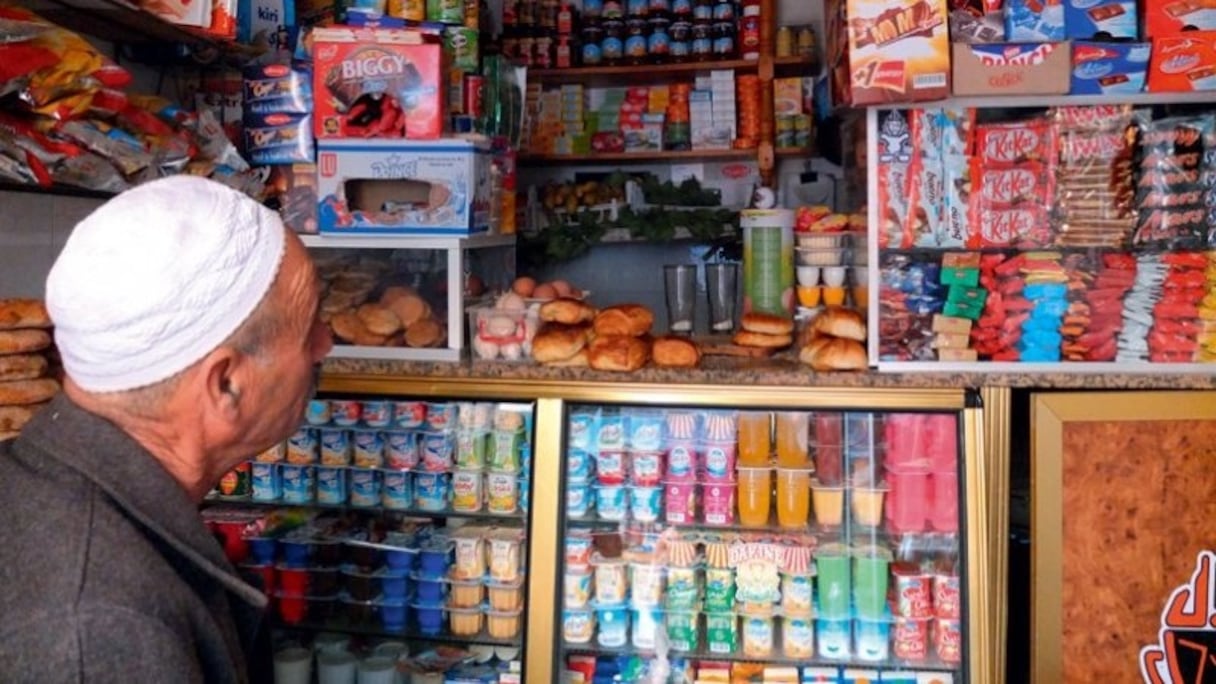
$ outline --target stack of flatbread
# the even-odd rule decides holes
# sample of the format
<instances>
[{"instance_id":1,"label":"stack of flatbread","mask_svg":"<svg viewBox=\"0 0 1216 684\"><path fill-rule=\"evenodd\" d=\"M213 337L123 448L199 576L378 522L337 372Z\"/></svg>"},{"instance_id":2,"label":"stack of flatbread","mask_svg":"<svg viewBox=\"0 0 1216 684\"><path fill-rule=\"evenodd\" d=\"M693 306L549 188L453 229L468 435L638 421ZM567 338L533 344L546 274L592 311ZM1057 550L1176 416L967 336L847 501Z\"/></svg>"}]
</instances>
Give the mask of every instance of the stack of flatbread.
<instances>
[{"instance_id":1,"label":"stack of flatbread","mask_svg":"<svg viewBox=\"0 0 1216 684\"><path fill-rule=\"evenodd\" d=\"M0 299L0 441L15 437L41 407L55 395L59 388L58 382L48 376L50 366L46 354L53 342L50 332L51 323L43 302L35 299Z\"/></svg>"}]
</instances>

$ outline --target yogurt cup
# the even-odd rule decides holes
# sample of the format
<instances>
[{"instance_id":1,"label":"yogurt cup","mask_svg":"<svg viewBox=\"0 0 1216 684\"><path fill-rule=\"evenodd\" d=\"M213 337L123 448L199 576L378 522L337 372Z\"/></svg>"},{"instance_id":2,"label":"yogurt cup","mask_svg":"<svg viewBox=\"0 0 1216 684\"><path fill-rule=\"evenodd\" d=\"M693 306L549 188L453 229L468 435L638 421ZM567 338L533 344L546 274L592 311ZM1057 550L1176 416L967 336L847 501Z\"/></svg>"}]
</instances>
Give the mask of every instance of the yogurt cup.
<instances>
[{"instance_id":1,"label":"yogurt cup","mask_svg":"<svg viewBox=\"0 0 1216 684\"><path fill-rule=\"evenodd\" d=\"M929 649L929 636L931 619L896 616L893 623L893 650L895 658L905 661L918 662L926 660Z\"/></svg>"},{"instance_id":2,"label":"yogurt cup","mask_svg":"<svg viewBox=\"0 0 1216 684\"><path fill-rule=\"evenodd\" d=\"M327 425L331 420L331 414L330 401L323 399L313 399L308 402L305 415L305 420L308 425L317 426Z\"/></svg>"},{"instance_id":3,"label":"yogurt cup","mask_svg":"<svg viewBox=\"0 0 1216 684\"><path fill-rule=\"evenodd\" d=\"M629 413L627 417L628 421L626 445L633 450L642 451L656 451L661 447L664 430L664 417L661 412L649 410L636 410Z\"/></svg>"},{"instance_id":4,"label":"yogurt cup","mask_svg":"<svg viewBox=\"0 0 1216 684\"><path fill-rule=\"evenodd\" d=\"M776 639L774 621L772 615L744 615L740 617L741 625L741 632L742 652L744 657L755 658L766 658L772 655Z\"/></svg>"},{"instance_id":5,"label":"yogurt cup","mask_svg":"<svg viewBox=\"0 0 1216 684\"><path fill-rule=\"evenodd\" d=\"M598 430L598 417L596 413L586 412L572 412L568 421L568 428L567 443L569 448L586 451L594 447Z\"/></svg>"},{"instance_id":6,"label":"yogurt cup","mask_svg":"<svg viewBox=\"0 0 1216 684\"><path fill-rule=\"evenodd\" d=\"M492 404L481 402L457 402L457 424L460 429L484 433L490 429L493 421L494 408Z\"/></svg>"},{"instance_id":7,"label":"yogurt cup","mask_svg":"<svg viewBox=\"0 0 1216 684\"><path fill-rule=\"evenodd\" d=\"M664 483L664 497L665 519L668 524L688 524L693 522L695 517L695 504L697 485L691 482L673 482L669 481Z\"/></svg>"},{"instance_id":8,"label":"yogurt cup","mask_svg":"<svg viewBox=\"0 0 1216 684\"><path fill-rule=\"evenodd\" d=\"M385 432L386 452L385 464L387 468L397 470L411 470L416 467L419 459L418 450L418 442L416 433L400 431Z\"/></svg>"},{"instance_id":9,"label":"yogurt cup","mask_svg":"<svg viewBox=\"0 0 1216 684\"><path fill-rule=\"evenodd\" d=\"M688 652L696 649L698 639L699 612L693 611L677 611L667 610L665 616L665 622L668 647L675 652Z\"/></svg>"},{"instance_id":10,"label":"yogurt cup","mask_svg":"<svg viewBox=\"0 0 1216 684\"><path fill-rule=\"evenodd\" d=\"M456 427L457 415L457 404L446 402L428 402L426 405L426 411L425 424L428 429L434 431L444 431Z\"/></svg>"},{"instance_id":11,"label":"yogurt cup","mask_svg":"<svg viewBox=\"0 0 1216 684\"><path fill-rule=\"evenodd\" d=\"M591 601L592 573L588 570L568 571L564 573L563 586L563 592L564 608L569 609L585 608Z\"/></svg>"},{"instance_id":12,"label":"yogurt cup","mask_svg":"<svg viewBox=\"0 0 1216 684\"><path fill-rule=\"evenodd\" d=\"M507 611L521 610L523 605L523 583L522 578L513 582L497 582L489 579L486 584L489 601L490 610Z\"/></svg>"},{"instance_id":13,"label":"yogurt cup","mask_svg":"<svg viewBox=\"0 0 1216 684\"><path fill-rule=\"evenodd\" d=\"M629 507L632 511L632 519L642 523L657 522L660 518L662 508L661 504L664 491L663 487L655 486L634 486L629 488Z\"/></svg>"},{"instance_id":14,"label":"yogurt cup","mask_svg":"<svg viewBox=\"0 0 1216 684\"><path fill-rule=\"evenodd\" d=\"M288 464L301 465L313 464L317 461L319 452L319 442L316 430L309 428L301 428L287 438L286 459Z\"/></svg>"},{"instance_id":15,"label":"yogurt cup","mask_svg":"<svg viewBox=\"0 0 1216 684\"><path fill-rule=\"evenodd\" d=\"M845 492L845 488L841 486L830 486L813 479L811 486L811 494L815 520L819 525L827 527L838 527L843 523Z\"/></svg>"},{"instance_id":16,"label":"yogurt cup","mask_svg":"<svg viewBox=\"0 0 1216 684\"><path fill-rule=\"evenodd\" d=\"M385 561L387 566L390 571L406 573L410 573L416 568L418 557L418 550L410 548L393 548L385 550Z\"/></svg>"},{"instance_id":17,"label":"yogurt cup","mask_svg":"<svg viewBox=\"0 0 1216 684\"><path fill-rule=\"evenodd\" d=\"M614 606L596 607L596 643L600 646L607 648L618 648L626 645L629 640L629 609L625 606Z\"/></svg>"},{"instance_id":18,"label":"yogurt cup","mask_svg":"<svg viewBox=\"0 0 1216 684\"><path fill-rule=\"evenodd\" d=\"M322 428L317 431L319 438L320 464L331 466L345 466L350 465L352 456L352 448L350 432L344 429L330 428Z\"/></svg>"},{"instance_id":19,"label":"yogurt cup","mask_svg":"<svg viewBox=\"0 0 1216 684\"><path fill-rule=\"evenodd\" d=\"M953 619L959 619L961 615L961 593L959 575L940 572L933 576L933 602L934 616L938 618Z\"/></svg>"},{"instance_id":20,"label":"yogurt cup","mask_svg":"<svg viewBox=\"0 0 1216 684\"><path fill-rule=\"evenodd\" d=\"M951 618L934 618L933 623L933 636L934 650L939 660L949 664L958 664L961 660L961 645L962 641L960 620Z\"/></svg>"},{"instance_id":21,"label":"yogurt cup","mask_svg":"<svg viewBox=\"0 0 1216 684\"><path fill-rule=\"evenodd\" d=\"M451 506L453 511L464 512L476 512L482 510L484 498L484 476L480 470L455 470L451 476Z\"/></svg>"},{"instance_id":22,"label":"yogurt cup","mask_svg":"<svg viewBox=\"0 0 1216 684\"><path fill-rule=\"evenodd\" d=\"M571 479L590 479L593 470L594 458L590 453L584 450L572 448L567 451L566 467L567 477Z\"/></svg>"},{"instance_id":23,"label":"yogurt cup","mask_svg":"<svg viewBox=\"0 0 1216 684\"><path fill-rule=\"evenodd\" d=\"M703 471L703 482L728 482L734 480L736 461L736 444L732 442L706 442L702 449Z\"/></svg>"},{"instance_id":24,"label":"yogurt cup","mask_svg":"<svg viewBox=\"0 0 1216 684\"><path fill-rule=\"evenodd\" d=\"M314 466L285 463L279 466L282 480L283 491L282 500L286 503L310 503L314 502L315 478Z\"/></svg>"},{"instance_id":25,"label":"yogurt cup","mask_svg":"<svg viewBox=\"0 0 1216 684\"><path fill-rule=\"evenodd\" d=\"M631 644L634 648L646 651L652 651L656 648L660 632L664 629L663 612L660 608L647 607L631 609L632 628L631 633Z\"/></svg>"},{"instance_id":26,"label":"yogurt cup","mask_svg":"<svg viewBox=\"0 0 1216 684\"><path fill-rule=\"evenodd\" d=\"M486 548L484 539L476 532L462 534L463 530L458 530L453 536L454 555L451 568L447 575L456 580L475 580L481 582L486 572ZM427 568L428 574L438 567Z\"/></svg>"},{"instance_id":27,"label":"yogurt cup","mask_svg":"<svg viewBox=\"0 0 1216 684\"><path fill-rule=\"evenodd\" d=\"M254 460L258 462L271 463L280 463L286 460L287 445L285 441L277 443L257 454Z\"/></svg>"},{"instance_id":28,"label":"yogurt cup","mask_svg":"<svg viewBox=\"0 0 1216 684\"><path fill-rule=\"evenodd\" d=\"M489 467L492 471L518 473L523 469L523 457L524 433L521 429L508 431L500 430L493 431L490 438Z\"/></svg>"},{"instance_id":29,"label":"yogurt cup","mask_svg":"<svg viewBox=\"0 0 1216 684\"><path fill-rule=\"evenodd\" d=\"M571 518L583 518L587 516L593 504L593 489L589 482L584 480L569 480L566 486L566 515Z\"/></svg>"},{"instance_id":30,"label":"yogurt cup","mask_svg":"<svg viewBox=\"0 0 1216 684\"><path fill-rule=\"evenodd\" d=\"M699 579L700 575L696 568L690 567L669 566L666 570L665 606L669 610L692 610L697 604L700 594L701 583Z\"/></svg>"},{"instance_id":31,"label":"yogurt cup","mask_svg":"<svg viewBox=\"0 0 1216 684\"><path fill-rule=\"evenodd\" d=\"M392 402L385 400L365 400L361 402L361 419L363 424L370 428L377 429L386 428L392 423L393 413L393 409Z\"/></svg>"},{"instance_id":32,"label":"yogurt cup","mask_svg":"<svg viewBox=\"0 0 1216 684\"><path fill-rule=\"evenodd\" d=\"M600 451L596 456L595 466L597 482L602 485L620 485L626 481L626 471L627 455L625 451L613 450L611 451Z\"/></svg>"},{"instance_id":33,"label":"yogurt cup","mask_svg":"<svg viewBox=\"0 0 1216 684\"><path fill-rule=\"evenodd\" d=\"M426 417L426 404L418 401L395 401L393 405L393 425L398 428L409 429L419 428L424 424Z\"/></svg>"},{"instance_id":34,"label":"yogurt cup","mask_svg":"<svg viewBox=\"0 0 1216 684\"><path fill-rule=\"evenodd\" d=\"M851 645L851 620L846 618L837 619L820 617L816 619L816 626L818 645L818 654L820 658L828 660L845 660L850 658L852 654Z\"/></svg>"},{"instance_id":35,"label":"yogurt cup","mask_svg":"<svg viewBox=\"0 0 1216 684\"><path fill-rule=\"evenodd\" d=\"M256 501L270 502L279 500L283 493L281 476L279 464L273 463L254 462L251 467L251 477L252 499Z\"/></svg>"},{"instance_id":36,"label":"yogurt cup","mask_svg":"<svg viewBox=\"0 0 1216 684\"><path fill-rule=\"evenodd\" d=\"M449 590L448 607L453 608L475 608L479 609L484 599L485 588L481 579L454 579L449 582Z\"/></svg>"},{"instance_id":37,"label":"yogurt cup","mask_svg":"<svg viewBox=\"0 0 1216 684\"><path fill-rule=\"evenodd\" d=\"M361 405L359 401L353 400L330 400L331 418L331 422L335 425L341 427L355 427L359 423L361 412Z\"/></svg>"},{"instance_id":38,"label":"yogurt cup","mask_svg":"<svg viewBox=\"0 0 1216 684\"><path fill-rule=\"evenodd\" d=\"M887 488L881 487L853 487L850 494L853 517L857 524L868 527L876 527L883 521L883 506Z\"/></svg>"},{"instance_id":39,"label":"yogurt cup","mask_svg":"<svg viewBox=\"0 0 1216 684\"><path fill-rule=\"evenodd\" d=\"M372 469L350 468L348 472L349 484L349 504L356 507L375 507L380 505L382 481L381 474L378 470Z\"/></svg>"},{"instance_id":40,"label":"yogurt cup","mask_svg":"<svg viewBox=\"0 0 1216 684\"><path fill-rule=\"evenodd\" d=\"M444 580L435 578L424 578L414 574L412 578L415 588L415 600L417 604L434 606L444 604L446 593L446 583Z\"/></svg>"},{"instance_id":41,"label":"yogurt cup","mask_svg":"<svg viewBox=\"0 0 1216 684\"><path fill-rule=\"evenodd\" d=\"M671 482L690 482L695 480L696 475L699 464L697 456L698 452L695 442L689 441L670 441L668 447L665 479Z\"/></svg>"},{"instance_id":42,"label":"yogurt cup","mask_svg":"<svg viewBox=\"0 0 1216 684\"><path fill-rule=\"evenodd\" d=\"M575 529L569 532L566 536L564 542L564 557L567 570L580 570L589 569L593 546L592 536L588 530Z\"/></svg>"},{"instance_id":43,"label":"yogurt cup","mask_svg":"<svg viewBox=\"0 0 1216 684\"><path fill-rule=\"evenodd\" d=\"M486 463L486 457L488 433L468 430L457 431L456 441L455 464L457 468L479 470L484 468Z\"/></svg>"},{"instance_id":44,"label":"yogurt cup","mask_svg":"<svg viewBox=\"0 0 1216 684\"><path fill-rule=\"evenodd\" d=\"M602 413L598 422L598 427L595 445L600 451L622 451L626 445L626 428L624 418L621 414L607 413Z\"/></svg>"},{"instance_id":45,"label":"yogurt cup","mask_svg":"<svg viewBox=\"0 0 1216 684\"><path fill-rule=\"evenodd\" d=\"M915 563L899 562L891 565L891 576L895 591L895 615L911 618L928 618L933 616L933 575L923 571Z\"/></svg>"},{"instance_id":46,"label":"yogurt cup","mask_svg":"<svg viewBox=\"0 0 1216 684\"><path fill-rule=\"evenodd\" d=\"M650 486L658 485L661 481L664 473L664 453L657 451L634 451L629 454L628 461L629 480L635 485Z\"/></svg>"},{"instance_id":47,"label":"yogurt cup","mask_svg":"<svg viewBox=\"0 0 1216 684\"><path fill-rule=\"evenodd\" d=\"M588 608L568 609L562 612L562 635L565 642L571 644L586 644L591 641L595 630L596 619L594 611Z\"/></svg>"},{"instance_id":48,"label":"yogurt cup","mask_svg":"<svg viewBox=\"0 0 1216 684\"><path fill-rule=\"evenodd\" d=\"M738 624L738 618L734 612L707 612L705 616L706 628L706 647L709 653L719 655L734 655L738 650L739 643Z\"/></svg>"},{"instance_id":49,"label":"yogurt cup","mask_svg":"<svg viewBox=\"0 0 1216 684\"><path fill-rule=\"evenodd\" d=\"M446 473L426 472L413 472L414 482L414 506L421 511L437 512L447 509L450 489L450 475Z\"/></svg>"},{"instance_id":50,"label":"yogurt cup","mask_svg":"<svg viewBox=\"0 0 1216 684\"><path fill-rule=\"evenodd\" d=\"M446 577L453 560L453 545L449 540L435 539L419 549L418 564L418 573L425 578L441 578Z\"/></svg>"},{"instance_id":51,"label":"yogurt cup","mask_svg":"<svg viewBox=\"0 0 1216 684\"><path fill-rule=\"evenodd\" d=\"M450 433L429 432L421 434L419 450L419 467L423 470L430 472L447 472L451 470L453 463L454 438Z\"/></svg>"},{"instance_id":52,"label":"yogurt cup","mask_svg":"<svg viewBox=\"0 0 1216 684\"><path fill-rule=\"evenodd\" d=\"M486 474L485 483L488 512L497 515L510 515L516 513L520 506L520 481L514 473L491 472Z\"/></svg>"},{"instance_id":53,"label":"yogurt cup","mask_svg":"<svg viewBox=\"0 0 1216 684\"><path fill-rule=\"evenodd\" d=\"M788 658L804 660L811 659L814 655L814 620L810 615L786 614L782 621L781 628L782 655Z\"/></svg>"},{"instance_id":54,"label":"yogurt cup","mask_svg":"<svg viewBox=\"0 0 1216 684\"><path fill-rule=\"evenodd\" d=\"M595 493L595 504L598 517L603 520L620 521L625 520L628 516L628 501L625 485L597 485L594 487Z\"/></svg>"},{"instance_id":55,"label":"yogurt cup","mask_svg":"<svg viewBox=\"0 0 1216 684\"><path fill-rule=\"evenodd\" d=\"M878 662L885 661L889 658L890 630L890 620L886 618L876 619L857 618L854 622L855 659L866 662Z\"/></svg>"},{"instance_id":56,"label":"yogurt cup","mask_svg":"<svg viewBox=\"0 0 1216 684\"><path fill-rule=\"evenodd\" d=\"M735 482L722 482L720 483L707 483L701 486L702 505L703 509L702 514L703 522L708 525L721 526L733 525L735 521Z\"/></svg>"},{"instance_id":57,"label":"yogurt cup","mask_svg":"<svg viewBox=\"0 0 1216 684\"><path fill-rule=\"evenodd\" d=\"M632 605L637 606L655 607L662 604L664 581L664 566L655 564L632 562L629 566L629 589Z\"/></svg>"},{"instance_id":58,"label":"yogurt cup","mask_svg":"<svg viewBox=\"0 0 1216 684\"><path fill-rule=\"evenodd\" d=\"M277 546L277 540L271 537L250 537L246 539L253 564L258 565L269 565L273 564L275 559Z\"/></svg>"},{"instance_id":59,"label":"yogurt cup","mask_svg":"<svg viewBox=\"0 0 1216 684\"><path fill-rule=\"evenodd\" d=\"M383 507L392 510L406 510L414 506L413 474L407 471L391 470L385 470L382 475L383 479L381 494Z\"/></svg>"},{"instance_id":60,"label":"yogurt cup","mask_svg":"<svg viewBox=\"0 0 1216 684\"><path fill-rule=\"evenodd\" d=\"M607 559L596 557L591 561L594 574L594 592L596 603L603 605L614 605L624 603L628 596L628 590L627 567L625 561L618 559Z\"/></svg>"},{"instance_id":61,"label":"yogurt cup","mask_svg":"<svg viewBox=\"0 0 1216 684\"><path fill-rule=\"evenodd\" d=\"M813 609L813 593L811 577L806 575L796 575L781 573L781 607L783 612L788 615L799 614L810 614Z\"/></svg>"},{"instance_id":62,"label":"yogurt cup","mask_svg":"<svg viewBox=\"0 0 1216 684\"><path fill-rule=\"evenodd\" d=\"M672 410L666 412L664 417L665 427L665 436L668 441L692 441L697 437L698 419L697 413L690 411Z\"/></svg>"},{"instance_id":63,"label":"yogurt cup","mask_svg":"<svg viewBox=\"0 0 1216 684\"><path fill-rule=\"evenodd\" d=\"M710 567L705 569L705 607L707 611L720 612L728 612L733 610L736 596L735 569L730 567Z\"/></svg>"},{"instance_id":64,"label":"yogurt cup","mask_svg":"<svg viewBox=\"0 0 1216 684\"><path fill-rule=\"evenodd\" d=\"M375 603L380 616L381 625L386 632L400 632L404 631L409 612L407 603L403 599L385 597ZM387 658L376 658L363 661L368 662L373 660L386 662L389 667L393 667L393 659Z\"/></svg>"},{"instance_id":65,"label":"yogurt cup","mask_svg":"<svg viewBox=\"0 0 1216 684\"><path fill-rule=\"evenodd\" d=\"M347 468L338 466L317 466L315 470L316 474L316 501L323 504L340 505L347 503Z\"/></svg>"},{"instance_id":66,"label":"yogurt cup","mask_svg":"<svg viewBox=\"0 0 1216 684\"><path fill-rule=\"evenodd\" d=\"M524 552L524 536L522 531L518 529L499 528L490 532L486 537L487 551L487 562L490 579L498 581L512 582L521 578Z\"/></svg>"},{"instance_id":67,"label":"yogurt cup","mask_svg":"<svg viewBox=\"0 0 1216 684\"><path fill-rule=\"evenodd\" d=\"M353 462L355 466L363 468L378 468L384 465L385 455L385 440L381 433L369 430L353 431Z\"/></svg>"},{"instance_id":68,"label":"yogurt cup","mask_svg":"<svg viewBox=\"0 0 1216 684\"><path fill-rule=\"evenodd\" d=\"M437 636L443 631L444 617L444 610L442 606L426 605L415 603L412 607L419 633L426 636Z\"/></svg>"}]
</instances>

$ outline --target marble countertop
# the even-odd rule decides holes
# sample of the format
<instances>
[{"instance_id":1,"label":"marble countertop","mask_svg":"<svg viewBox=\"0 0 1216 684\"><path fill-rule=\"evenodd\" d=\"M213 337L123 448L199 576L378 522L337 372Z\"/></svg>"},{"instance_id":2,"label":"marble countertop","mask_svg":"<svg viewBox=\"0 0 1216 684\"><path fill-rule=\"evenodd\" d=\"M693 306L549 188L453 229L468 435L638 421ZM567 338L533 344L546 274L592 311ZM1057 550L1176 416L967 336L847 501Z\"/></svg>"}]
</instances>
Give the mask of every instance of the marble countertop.
<instances>
[{"instance_id":1,"label":"marble countertop","mask_svg":"<svg viewBox=\"0 0 1216 684\"><path fill-rule=\"evenodd\" d=\"M464 361L453 363L332 358L325 361L323 373L333 376L391 376L415 378L459 378L557 382L773 386L794 387L855 387L928 389L993 387L1095 389L1216 389L1216 364L1211 374L1149 373L1025 373L935 372L881 373L872 371L847 373L815 373L792 359L779 357L761 360L724 357L706 357L697 369L668 369L649 366L633 373L617 373L578 368L547 367L531 363Z\"/></svg>"}]
</instances>

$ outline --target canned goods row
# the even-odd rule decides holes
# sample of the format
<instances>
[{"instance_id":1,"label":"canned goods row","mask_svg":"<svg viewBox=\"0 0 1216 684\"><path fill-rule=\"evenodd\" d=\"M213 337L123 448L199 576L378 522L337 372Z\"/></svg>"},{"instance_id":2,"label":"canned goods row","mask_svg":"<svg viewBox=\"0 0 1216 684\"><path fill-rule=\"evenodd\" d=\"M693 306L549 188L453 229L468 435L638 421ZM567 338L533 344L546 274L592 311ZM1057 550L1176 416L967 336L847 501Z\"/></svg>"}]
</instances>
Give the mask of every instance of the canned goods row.
<instances>
[{"instance_id":1,"label":"canned goods row","mask_svg":"<svg viewBox=\"0 0 1216 684\"><path fill-rule=\"evenodd\" d=\"M322 466L255 462L250 467L251 497L254 501L299 504L349 505L356 507L432 512L487 513L493 515L511 515L527 508L528 479L513 472L483 472L479 470L458 470L450 472L411 471L340 466Z\"/></svg>"},{"instance_id":2,"label":"canned goods row","mask_svg":"<svg viewBox=\"0 0 1216 684\"><path fill-rule=\"evenodd\" d=\"M530 454L530 447L522 430L499 430L489 431L459 430L452 432L380 431L364 429L320 428L301 428L284 443L263 451L254 460L260 462L286 462L299 465L316 464L331 466L355 465L360 467L443 472L457 468L519 473L527 470Z\"/></svg>"}]
</instances>

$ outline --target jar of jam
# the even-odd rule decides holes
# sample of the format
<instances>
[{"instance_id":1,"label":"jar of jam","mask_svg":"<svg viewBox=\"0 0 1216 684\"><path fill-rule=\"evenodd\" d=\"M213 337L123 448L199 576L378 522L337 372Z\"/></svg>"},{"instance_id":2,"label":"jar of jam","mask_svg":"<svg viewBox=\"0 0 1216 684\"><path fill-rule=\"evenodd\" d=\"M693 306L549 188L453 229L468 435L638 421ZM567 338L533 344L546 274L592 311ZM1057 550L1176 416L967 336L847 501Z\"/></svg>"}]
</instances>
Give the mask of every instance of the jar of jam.
<instances>
[{"instance_id":1,"label":"jar of jam","mask_svg":"<svg viewBox=\"0 0 1216 684\"><path fill-rule=\"evenodd\" d=\"M712 27L712 45L711 52L714 59L731 59L735 54L735 24L731 21L723 21L719 22L715 22Z\"/></svg>"},{"instance_id":2,"label":"jar of jam","mask_svg":"<svg viewBox=\"0 0 1216 684\"><path fill-rule=\"evenodd\" d=\"M624 16L624 3L620 0L603 0L601 15L602 19L622 19Z\"/></svg>"},{"instance_id":3,"label":"jar of jam","mask_svg":"<svg viewBox=\"0 0 1216 684\"><path fill-rule=\"evenodd\" d=\"M582 42L581 61L584 66L597 66L603 63L602 43L604 39L604 30L598 26L587 26L582 31Z\"/></svg>"},{"instance_id":4,"label":"jar of jam","mask_svg":"<svg viewBox=\"0 0 1216 684\"><path fill-rule=\"evenodd\" d=\"M657 64L667 63L671 55L671 39L668 29L671 22L664 16L652 16L648 21L649 34L647 38L647 51L650 62Z\"/></svg>"},{"instance_id":5,"label":"jar of jam","mask_svg":"<svg viewBox=\"0 0 1216 684\"><path fill-rule=\"evenodd\" d=\"M610 19L602 21L603 36L601 43L602 63L610 66L620 64L624 56L625 28L624 21L619 19Z\"/></svg>"},{"instance_id":6,"label":"jar of jam","mask_svg":"<svg viewBox=\"0 0 1216 684\"><path fill-rule=\"evenodd\" d=\"M728 21L733 21L735 18L735 10L733 2L722 2L720 1L712 6L712 18L715 22Z\"/></svg>"},{"instance_id":7,"label":"jar of jam","mask_svg":"<svg viewBox=\"0 0 1216 684\"><path fill-rule=\"evenodd\" d=\"M693 0L670 0L670 10L675 17L691 18L693 13Z\"/></svg>"},{"instance_id":8,"label":"jar of jam","mask_svg":"<svg viewBox=\"0 0 1216 684\"><path fill-rule=\"evenodd\" d=\"M583 4L582 17L584 21L598 20L602 15L603 11L603 0L583 0Z\"/></svg>"},{"instance_id":9,"label":"jar of jam","mask_svg":"<svg viewBox=\"0 0 1216 684\"><path fill-rule=\"evenodd\" d=\"M693 0L693 16L694 20L712 21L713 13L713 0Z\"/></svg>"},{"instance_id":10,"label":"jar of jam","mask_svg":"<svg viewBox=\"0 0 1216 684\"><path fill-rule=\"evenodd\" d=\"M669 50L671 61L678 62L686 61L691 55L692 23L685 18L676 18L671 23L668 30L671 42Z\"/></svg>"},{"instance_id":11,"label":"jar of jam","mask_svg":"<svg viewBox=\"0 0 1216 684\"><path fill-rule=\"evenodd\" d=\"M626 18L646 18L648 13L649 5L648 0L626 0Z\"/></svg>"},{"instance_id":12,"label":"jar of jam","mask_svg":"<svg viewBox=\"0 0 1216 684\"><path fill-rule=\"evenodd\" d=\"M635 18L625 20L626 34L624 42L624 55L627 62L636 65L644 64L647 60L648 40L648 26L646 18Z\"/></svg>"},{"instance_id":13,"label":"jar of jam","mask_svg":"<svg viewBox=\"0 0 1216 684\"><path fill-rule=\"evenodd\" d=\"M697 22L693 24L691 32L691 54L694 59L698 61L707 61L711 59L713 54L713 48L712 27L710 23L706 22Z\"/></svg>"},{"instance_id":14,"label":"jar of jam","mask_svg":"<svg viewBox=\"0 0 1216 684\"><path fill-rule=\"evenodd\" d=\"M760 48L760 17L756 15L744 16L740 23L739 40L739 47L742 59L759 60Z\"/></svg>"}]
</instances>

